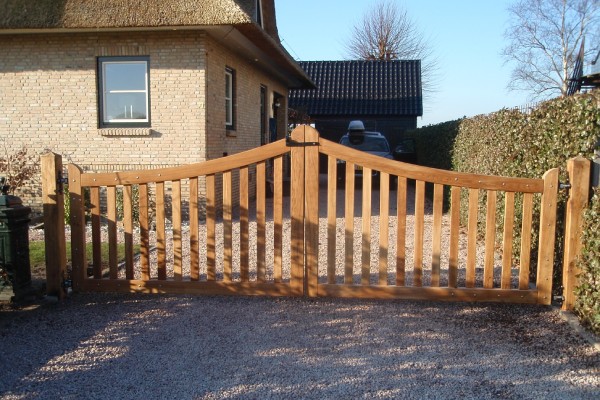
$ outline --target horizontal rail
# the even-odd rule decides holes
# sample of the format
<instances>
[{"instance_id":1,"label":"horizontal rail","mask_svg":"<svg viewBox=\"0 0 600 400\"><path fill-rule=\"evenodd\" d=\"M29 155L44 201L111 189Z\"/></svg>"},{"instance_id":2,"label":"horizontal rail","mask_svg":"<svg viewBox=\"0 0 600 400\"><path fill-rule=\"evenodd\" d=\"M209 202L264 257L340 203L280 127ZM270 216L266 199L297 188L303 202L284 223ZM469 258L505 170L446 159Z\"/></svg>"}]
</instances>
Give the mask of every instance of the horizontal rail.
<instances>
[{"instance_id":1,"label":"horizontal rail","mask_svg":"<svg viewBox=\"0 0 600 400\"><path fill-rule=\"evenodd\" d=\"M318 287L318 296L325 297L357 298L372 299L396 299L442 301L483 302L516 303L533 304L537 303L538 290L499 289L465 288L421 287L377 286L348 285L336 284L320 284Z\"/></svg>"},{"instance_id":2,"label":"horizontal rail","mask_svg":"<svg viewBox=\"0 0 600 400\"><path fill-rule=\"evenodd\" d=\"M172 281L150 280L105 280L85 279L83 283L83 291L104 292L142 293L153 294L165 293L174 294L211 295L232 295L255 296L297 296L301 294L295 292L289 283L234 282L210 281L206 282L194 281Z\"/></svg>"},{"instance_id":3,"label":"horizontal rail","mask_svg":"<svg viewBox=\"0 0 600 400\"><path fill-rule=\"evenodd\" d=\"M253 149L222 158L181 166L148 170L129 171L109 173L85 173L81 175L81 185L85 187L111 186L120 185L141 184L155 182L174 181L194 177L213 174L242 167L266 160L265 159L277 157L289 152L284 139Z\"/></svg>"},{"instance_id":4,"label":"horizontal rail","mask_svg":"<svg viewBox=\"0 0 600 400\"><path fill-rule=\"evenodd\" d=\"M387 159L344 146L321 138L319 149L321 153L356 164L390 174L417 180L452 186L514 192L533 193L542 193L544 188L543 179L536 179L490 176L435 169L397 161L392 163Z\"/></svg>"}]
</instances>

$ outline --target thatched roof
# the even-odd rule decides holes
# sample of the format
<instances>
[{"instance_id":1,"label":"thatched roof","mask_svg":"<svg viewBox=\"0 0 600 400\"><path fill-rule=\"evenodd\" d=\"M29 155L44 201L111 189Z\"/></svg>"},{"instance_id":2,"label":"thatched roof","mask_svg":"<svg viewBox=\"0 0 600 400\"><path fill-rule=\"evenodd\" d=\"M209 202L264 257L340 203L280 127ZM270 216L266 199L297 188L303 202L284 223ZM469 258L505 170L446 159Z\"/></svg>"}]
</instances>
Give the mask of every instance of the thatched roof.
<instances>
[{"instance_id":1,"label":"thatched roof","mask_svg":"<svg viewBox=\"0 0 600 400\"><path fill-rule=\"evenodd\" d=\"M249 0L0 0L0 29L45 29L54 28L63 29L157 27L180 26L222 25L232 25L252 23L253 2Z\"/></svg>"},{"instance_id":2,"label":"thatched roof","mask_svg":"<svg viewBox=\"0 0 600 400\"><path fill-rule=\"evenodd\" d=\"M262 28L255 21L257 1L253 0L0 0L0 34L7 34L81 31L167 29L171 27L181 29L199 29L232 26L272 59L274 65L283 69L283 73L292 81L291 85L295 87L313 86L311 81L281 45L276 25L274 0L262 0Z\"/></svg>"}]
</instances>

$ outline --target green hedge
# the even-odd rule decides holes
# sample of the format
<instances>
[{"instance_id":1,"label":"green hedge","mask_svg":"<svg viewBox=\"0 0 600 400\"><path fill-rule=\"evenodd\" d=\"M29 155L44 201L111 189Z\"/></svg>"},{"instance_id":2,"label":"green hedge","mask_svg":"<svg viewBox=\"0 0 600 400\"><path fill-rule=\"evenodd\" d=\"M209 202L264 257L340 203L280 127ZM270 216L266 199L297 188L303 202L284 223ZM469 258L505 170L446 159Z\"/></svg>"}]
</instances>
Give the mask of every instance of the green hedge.
<instances>
[{"instance_id":1,"label":"green hedge","mask_svg":"<svg viewBox=\"0 0 600 400\"><path fill-rule=\"evenodd\" d=\"M575 304L575 311L578 315L581 322L597 334L600 334L600 188L596 188L595 193L585 214L584 221L584 231L582 239L583 247L581 257L576 261L581 271L579 278L580 284L576 290L577 300Z\"/></svg>"},{"instance_id":2,"label":"green hedge","mask_svg":"<svg viewBox=\"0 0 600 400\"><path fill-rule=\"evenodd\" d=\"M420 128L406 133L405 137L414 139L417 154L418 164L434 168L452 170L452 162L451 151L453 147L460 124L462 120L456 120Z\"/></svg>"},{"instance_id":3,"label":"green hedge","mask_svg":"<svg viewBox=\"0 0 600 400\"><path fill-rule=\"evenodd\" d=\"M427 127L411 133L419 146L419 163L423 165L472 173L533 178L540 178L548 169L560 167L560 182L567 182L566 161L578 155L591 159L598 146L600 135L600 92L552 100L542 103L530 113L505 109L498 112ZM562 253L564 209L567 193L561 190L559 201L554 289L556 294L561 294ZM589 307L586 299L595 289L596 302L600 294L599 284L593 284L589 292L583 292L582 303ZM588 228L585 237L595 244L600 237L600 229L593 231ZM484 194L480 198L480 213L483 218L486 198ZM539 206L534 212L534 222L539 224ZM515 224L515 240L518 240L520 221ZM520 197L517 197L516 214L520 217ZM538 226L535 225L533 239L536 244ZM498 200L499 209L503 207L502 196ZM536 257L537 251L533 248L532 256ZM466 209L461 213L464 219ZM462 205L466 207L467 203L463 200ZM479 228L484 229L483 223Z\"/></svg>"}]
</instances>

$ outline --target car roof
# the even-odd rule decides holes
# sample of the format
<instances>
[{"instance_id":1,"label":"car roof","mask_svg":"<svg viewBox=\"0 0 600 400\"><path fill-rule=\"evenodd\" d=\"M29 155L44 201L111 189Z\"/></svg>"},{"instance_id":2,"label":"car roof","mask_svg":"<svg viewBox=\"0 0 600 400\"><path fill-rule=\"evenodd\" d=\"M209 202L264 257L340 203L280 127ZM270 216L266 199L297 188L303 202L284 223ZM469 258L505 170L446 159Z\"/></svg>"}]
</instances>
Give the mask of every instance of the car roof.
<instances>
[{"instance_id":1,"label":"car roof","mask_svg":"<svg viewBox=\"0 0 600 400\"><path fill-rule=\"evenodd\" d=\"M365 131L350 131L345 134L346 136L350 135L354 135L359 136L357 135L375 136L379 136L384 137L381 132Z\"/></svg>"}]
</instances>

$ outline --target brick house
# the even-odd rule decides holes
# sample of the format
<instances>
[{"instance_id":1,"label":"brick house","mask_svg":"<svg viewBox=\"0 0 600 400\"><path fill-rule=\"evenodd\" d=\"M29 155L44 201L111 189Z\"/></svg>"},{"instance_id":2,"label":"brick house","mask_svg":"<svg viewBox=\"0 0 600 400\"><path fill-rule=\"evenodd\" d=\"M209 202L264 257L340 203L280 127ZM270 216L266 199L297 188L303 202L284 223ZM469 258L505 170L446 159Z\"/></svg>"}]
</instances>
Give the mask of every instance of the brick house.
<instances>
[{"instance_id":1,"label":"brick house","mask_svg":"<svg viewBox=\"0 0 600 400\"><path fill-rule=\"evenodd\" d=\"M287 97L290 88L312 87L310 79L282 47L277 32L274 0L133 0L0 0L0 138L9 153L25 145L34 153L49 150L63 155L65 162L74 162L90 170L101 171L178 165L208 160L259 146L275 136L283 138L287 124Z\"/></svg>"},{"instance_id":2,"label":"brick house","mask_svg":"<svg viewBox=\"0 0 600 400\"><path fill-rule=\"evenodd\" d=\"M393 148L406 131L417 127L417 118L423 114L423 104L420 60L367 61L363 60L351 61L304 61L298 62L315 84L316 88L301 88L291 90L289 98L291 108L308 115L321 135L326 138L337 142L346 131L350 120L362 120L368 130L380 131L385 135Z\"/></svg>"}]
</instances>

